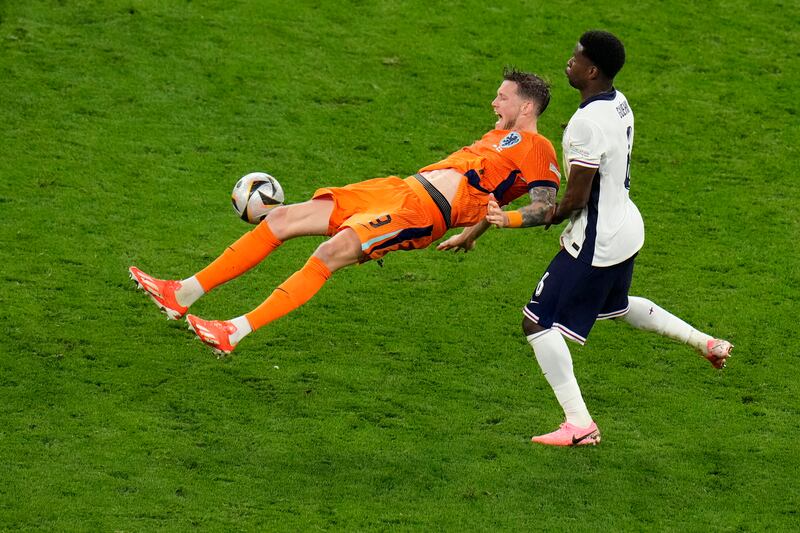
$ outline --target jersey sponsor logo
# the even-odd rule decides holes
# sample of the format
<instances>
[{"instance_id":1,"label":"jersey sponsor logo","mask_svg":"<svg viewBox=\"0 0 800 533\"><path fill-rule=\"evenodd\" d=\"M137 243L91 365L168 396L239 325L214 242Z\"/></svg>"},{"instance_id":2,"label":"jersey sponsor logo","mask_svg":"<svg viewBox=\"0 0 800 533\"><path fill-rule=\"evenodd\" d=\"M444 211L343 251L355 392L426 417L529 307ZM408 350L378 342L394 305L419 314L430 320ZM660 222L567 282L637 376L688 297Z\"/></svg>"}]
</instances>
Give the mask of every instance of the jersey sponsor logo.
<instances>
[{"instance_id":1,"label":"jersey sponsor logo","mask_svg":"<svg viewBox=\"0 0 800 533\"><path fill-rule=\"evenodd\" d=\"M517 132L512 131L507 134L500 142L496 147L497 151L501 151L514 146L522 141L522 136Z\"/></svg>"}]
</instances>

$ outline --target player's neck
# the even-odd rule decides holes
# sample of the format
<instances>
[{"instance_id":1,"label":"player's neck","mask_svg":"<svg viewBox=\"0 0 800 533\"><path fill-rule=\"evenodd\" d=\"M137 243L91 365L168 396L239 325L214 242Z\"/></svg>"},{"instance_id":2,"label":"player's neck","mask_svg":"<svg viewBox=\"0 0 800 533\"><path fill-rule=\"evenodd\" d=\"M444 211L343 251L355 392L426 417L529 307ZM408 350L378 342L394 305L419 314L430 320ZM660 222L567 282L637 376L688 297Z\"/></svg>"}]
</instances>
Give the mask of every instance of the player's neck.
<instances>
[{"instance_id":1,"label":"player's neck","mask_svg":"<svg viewBox=\"0 0 800 533\"><path fill-rule=\"evenodd\" d=\"M526 132L537 134L538 132L537 122L535 118L532 120L522 121L518 121L511 129L515 131Z\"/></svg>"},{"instance_id":2,"label":"player's neck","mask_svg":"<svg viewBox=\"0 0 800 533\"><path fill-rule=\"evenodd\" d=\"M581 98L582 102L601 94L607 93L613 90L613 83L594 84L587 86L585 89L581 90Z\"/></svg>"}]
</instances>

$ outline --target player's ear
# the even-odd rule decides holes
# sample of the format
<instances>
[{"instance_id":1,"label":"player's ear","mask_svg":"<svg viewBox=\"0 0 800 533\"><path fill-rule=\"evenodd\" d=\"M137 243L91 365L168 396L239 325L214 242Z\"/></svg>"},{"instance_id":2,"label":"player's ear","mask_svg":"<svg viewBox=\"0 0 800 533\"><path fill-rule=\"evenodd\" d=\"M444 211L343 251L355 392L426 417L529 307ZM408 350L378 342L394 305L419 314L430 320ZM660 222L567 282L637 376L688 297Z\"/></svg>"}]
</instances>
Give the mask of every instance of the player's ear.
<instances>
[{"instance_id":1,"label":"player's ear","mask_svg":"<svg viewBox=\"0 0 800 533\"><path fill-rule=\"evenodd\" d=\"M523 102L522 109L523 113L531 115L535 115L536 113L536 109L537 105L534 101L530 100L526 100Z\"/></svg>"}]
</instances>

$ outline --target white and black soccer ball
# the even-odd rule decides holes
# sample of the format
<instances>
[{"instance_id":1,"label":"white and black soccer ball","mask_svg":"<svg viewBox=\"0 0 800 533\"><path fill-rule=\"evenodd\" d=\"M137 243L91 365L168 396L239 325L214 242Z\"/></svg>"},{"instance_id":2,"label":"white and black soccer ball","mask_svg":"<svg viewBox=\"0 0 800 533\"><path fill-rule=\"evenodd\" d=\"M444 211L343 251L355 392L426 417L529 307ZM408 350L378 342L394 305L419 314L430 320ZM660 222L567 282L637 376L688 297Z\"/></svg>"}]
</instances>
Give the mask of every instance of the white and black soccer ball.
<instances>
[{"instance_id":1,"label":"white and black soccer ball","mask_svg":"<svg viewBox=\"0 0 800 533\"><path fill-rule=\"evenodd\" d=\"M285 199L283 190L279 182L271 175L261 172L252 172L240 178L233 188L231 198L234 209L241 219L252 224L258 224L276 207L282 205Z\"/></svg>"}]
</instances>

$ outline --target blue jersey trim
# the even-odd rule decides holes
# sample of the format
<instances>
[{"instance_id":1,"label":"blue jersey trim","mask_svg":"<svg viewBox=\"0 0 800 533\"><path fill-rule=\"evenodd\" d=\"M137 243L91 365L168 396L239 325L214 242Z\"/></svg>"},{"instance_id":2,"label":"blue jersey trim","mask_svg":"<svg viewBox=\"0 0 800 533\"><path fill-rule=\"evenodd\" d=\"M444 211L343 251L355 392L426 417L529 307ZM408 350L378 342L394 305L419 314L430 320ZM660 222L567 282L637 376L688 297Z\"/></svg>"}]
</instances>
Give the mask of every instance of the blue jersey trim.
<instances>
[{"instance_id":1,"label":"blue jersey trim","mask_svg":"<svg viewBox=\"0 0 800 533\"><path fill-rule=\"evenodd\" d=\"M380 241L394 236L400 233L403 230L398 230L382 235L373 238L362 244L362 251L365 251L371 247L375 243Z\"/></svg>"},{"instance_id":2,"label":"blue jersey trim","mask_svg":"<svg viewBox=\"0 0 800 533\"><path fill-rule=\"evenodd\" d=\"M503 202L505 193L512 187L517 177L522 172L519 170L513 170L506 179L501 182L493 192L494 195L497 200Z\"/></svg>"},{"instance_id":3,"label":"blue jersey trim","mask_svg":"<svg viewBox=\"0 0 800 533\"><path fill-rule=\"evenodd\" d=\"M549 187L553 188L557 190L559 189L559 185L554 182L547 180L536 180L528 183L527 189L529 190L535 187Z\"/></svg>"},{"instance_id":4,"label":"blue jersey trim","mask_svg":"<svg viewBox=\"0 0 800 533\"><path fill-rule=\"evenodd\" d=\"M477 171L471 169L464 174L467 178L469 185L476 189L488 194L490 191L484 188L480 184L480 177Z\"/></svg>"},{"instance_id":5,"label":"blue jersey trim","mask_svg":"<svg viewBox=\"0 0 800 533\"><path fill-rule=\"evenodd\" d=\"M392 238L384 242L380 243L369 249L367 255L373 253L374 251L389 247L402 242L432 235L433 226L426 226L428 227L416 228L407 228L400 231ZM362 244L362 250L366 251L366 250ZM376 240L374 239L368 242L373 242ZM386 236L390 236L393 234L389 234Z\"/></svg>"},{"instance_id":6,"label":"blue jersey trim","mask_svg":"<svg viewBox=\"0 0 800 533\"><path fill-rule=\"evenodd\" d=\"M597 222L598 222L600 187L601 175L598 170L594 177L590 194L587 206L588 211L587 216L587 223L585 231L584 241L577 259L590 265L592 264L594 255L597 235Z\"/></svg>"},{"instance_id":7,"label":"blue jersey trim","mask_svg":"<svg viewBox=\"0 0 800 533\"><path fill-rule=\"evenodd\" d=\"M601 100L612 101L616 98L616 89L612 87L611 91L599 94L591 97L586 100L580 104L579 108L583 109L585 107L592 102Z\"/></svg>"},{"instance_id":8,"label":"blue jersey trim","mask_svg":"<svg viewBox=\"0 0 800 533\"><path fill-rule=\"evenodd\" d=\"M464 174L470 186L478 190L487 194L492 193L499 202L503 202L505 193L512 187L517 178L521 173L521 171L517 169L513 170L509 174L495 189L491 191L481 186L479 173L473 169L468 171Z\"/></svg>"}]
</instances>

